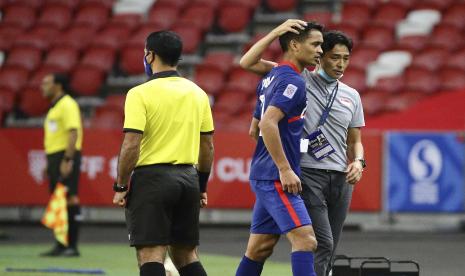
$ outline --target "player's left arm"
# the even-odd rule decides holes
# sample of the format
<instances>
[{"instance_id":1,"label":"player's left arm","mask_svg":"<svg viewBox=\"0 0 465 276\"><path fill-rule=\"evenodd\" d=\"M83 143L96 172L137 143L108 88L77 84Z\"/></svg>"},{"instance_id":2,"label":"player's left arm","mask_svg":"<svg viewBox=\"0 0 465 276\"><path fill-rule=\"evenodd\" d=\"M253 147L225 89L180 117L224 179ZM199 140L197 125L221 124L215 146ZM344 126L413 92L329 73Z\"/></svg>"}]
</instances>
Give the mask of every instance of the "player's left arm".
<instances>
[{"instance_id":1,"label":"player's left arm","mask_svg":"<svg viewBox=\"0 0 465 276\"><path fill-rule=\"evenodd\" d=\"M260 121L257 118L253 117L250 125L249 132L249 136L255 140L256 141L258 140L259 134L259 128L258 126Z\"/></svg>"},{"instance_id":2,"label":"player's left arm","mask_svg":"<svg viewBox=\"0 0 465 276\"><path fill-rule=\"evenodd\" d=\"M348 160L351 160L351 163L348 165L346 178L348 183L353 184L357 183L362 178L363 167L362 163L357 159L363 159L364 154L364 150L362 142L361 133L361 128L357 127L348 128L347 145L347 154Z\"/></svg>"},{"instance_id":3,"label":"player's left arm","mask_svg":"<svg viewBox=\"0 0 465 276\"><path fill-rule=\"evenodd\" d=\"M76 130L80 127L81 121L80 123L81 118L80 115L79 106L74 103L70 103L68 108L64 114L64 126L68 132L68 140L67 145L65 149L64 156L61 162L60 167L60 173L63 178L67 177L71 174L73 166L73 158L76 151L76 145L78 138L78 130Z\"/></svg>"}]
</instances>

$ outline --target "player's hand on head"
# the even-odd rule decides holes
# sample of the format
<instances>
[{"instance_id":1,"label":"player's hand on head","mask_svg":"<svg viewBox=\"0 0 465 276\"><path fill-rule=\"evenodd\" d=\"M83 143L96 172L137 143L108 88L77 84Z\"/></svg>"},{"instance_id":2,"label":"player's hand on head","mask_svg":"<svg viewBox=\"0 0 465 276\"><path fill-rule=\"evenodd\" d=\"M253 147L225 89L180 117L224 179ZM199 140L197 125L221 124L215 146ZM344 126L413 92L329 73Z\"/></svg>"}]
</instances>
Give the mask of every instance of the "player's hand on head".
<instances>
[{"instance_id":1,"label":"player's hand on head","mask_svg":"<svg viewBox=\"0 0 465 276\"><path fill-rule=\"evenodd\" d=\"M359 181L361 180L362 176L363 168L359 161L354 161L348 165L346 179L349 184L355 184Z\"/></svg>"},{"instance_id":2,"label":"player's hand on head","mask_svg":"<svg viewBox=\"0 0 465 276\"><path fill-rule=\"evenodd\" d=\"M297 194L301 192L302 188L300 178L296 175L292 169L285 169L287 170L280 171L280 180L284 191L289 192L287 193Z\"/></svg>"},{"instance_id":3,"label":"player's hand on head","mask_svg":"<svg viewBox=\"0 0 465 276\"><path fill-rule=\"evenodd\" d=\"M271 31L278 37L280 36L287 32L292 32L298 34L300 30L304 30L307 24L305 21L297 19L289 19Z\"/></svg>"}]
</instances>

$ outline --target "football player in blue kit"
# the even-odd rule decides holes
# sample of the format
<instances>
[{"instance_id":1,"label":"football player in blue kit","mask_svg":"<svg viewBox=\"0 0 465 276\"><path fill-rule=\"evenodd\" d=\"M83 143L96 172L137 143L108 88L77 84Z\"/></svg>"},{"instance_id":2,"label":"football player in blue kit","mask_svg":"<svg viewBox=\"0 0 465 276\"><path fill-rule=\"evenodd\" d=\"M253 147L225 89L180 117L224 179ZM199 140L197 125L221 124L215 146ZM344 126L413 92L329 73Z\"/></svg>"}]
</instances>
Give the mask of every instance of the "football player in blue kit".
<instances>
[{"instance_id":1,"label":"football player in blue kit","mask_svg":"<svg viewBox=\"0 0 465 276\"><path fill-rule=\"evenodd\" d=\"M250 175L250 185L256 197L251 225L251 231L246 252L242 259L236 272L236 276L249 276L260 275L265 261L271 254L269 250L261 249L272 247L278 242L281 234L285 234L292 246L291 260L293 276L314 276L313 261L313 253L317 245L310 218L299 193L302 189L299 178L300 172L300 140L303 128L303 118L306 110L307 102L304 79L299 75L305 67L318 64L322 52L321 45L323 41L323 27L317 23L309 22L303 27L296 23L297 31L293 28L280 29L279 41L284 54L283 61L264 76L257 88L257 107L254 117L260 121L259 126L260 131L255 152L253 156Z\"/></svg>"}]
</instances>

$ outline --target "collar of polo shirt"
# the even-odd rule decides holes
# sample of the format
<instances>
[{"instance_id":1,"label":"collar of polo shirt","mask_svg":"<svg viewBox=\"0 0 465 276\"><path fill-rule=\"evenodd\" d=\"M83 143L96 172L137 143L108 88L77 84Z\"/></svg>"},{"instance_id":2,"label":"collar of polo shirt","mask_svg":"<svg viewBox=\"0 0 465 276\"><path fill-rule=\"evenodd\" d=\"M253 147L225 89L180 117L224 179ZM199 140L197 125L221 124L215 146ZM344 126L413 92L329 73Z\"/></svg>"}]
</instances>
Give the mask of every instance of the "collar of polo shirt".
<instances>
[{"instance_id":1,"label":"collar of polo shirt","mask_svg":"<svg viewBox=\"0 0 465 276\"><path fill-rule=\"evenodd\" d=\"M152 80L159 78L163 78L176 76L180 76L178 72L174 70L170 70L168 71L164 71L153 74L149 79L149 81Z\"/></svg>"}]
</instances>

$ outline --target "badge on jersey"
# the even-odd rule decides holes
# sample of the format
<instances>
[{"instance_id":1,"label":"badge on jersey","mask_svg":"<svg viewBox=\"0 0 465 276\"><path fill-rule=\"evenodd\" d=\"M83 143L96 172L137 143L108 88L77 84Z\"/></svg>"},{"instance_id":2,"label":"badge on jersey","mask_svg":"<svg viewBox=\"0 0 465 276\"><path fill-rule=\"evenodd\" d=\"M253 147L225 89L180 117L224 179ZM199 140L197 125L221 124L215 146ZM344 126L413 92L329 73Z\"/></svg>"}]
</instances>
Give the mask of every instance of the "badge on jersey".
<instances>
[{"instance_id":1,"label":"badge on jersey","mask_svg":"<svg viewBox=\"0 0 465 276\"><path fill-rule=\"evenodd\" d=\"M318 161L323 159L336 151L334 149L333 147L323 133L319 127L318 129L308 135L308 153L312 155Z\"/></svg>"},{"instance_id":2,"label":"badge on jersey","mask_svg":"<svg viewBox=\"0 0 465 276\"><path fill-rule=\"evenodd\" d=\"M50 132L56 132L58 129L58 124L55 120L52 120L48 121L48 128Z\"/></svg>"}]
</instances>

